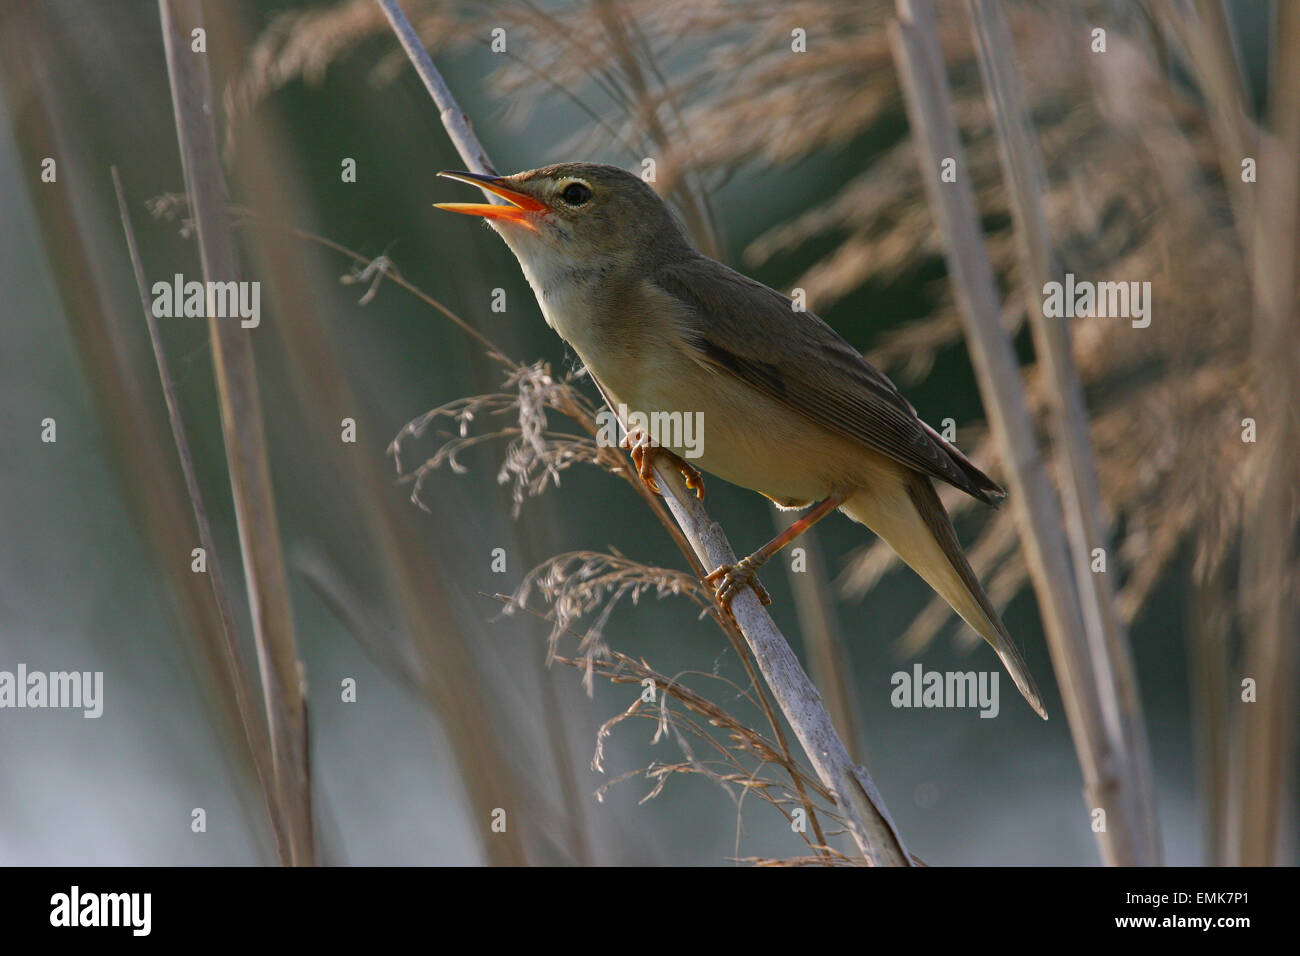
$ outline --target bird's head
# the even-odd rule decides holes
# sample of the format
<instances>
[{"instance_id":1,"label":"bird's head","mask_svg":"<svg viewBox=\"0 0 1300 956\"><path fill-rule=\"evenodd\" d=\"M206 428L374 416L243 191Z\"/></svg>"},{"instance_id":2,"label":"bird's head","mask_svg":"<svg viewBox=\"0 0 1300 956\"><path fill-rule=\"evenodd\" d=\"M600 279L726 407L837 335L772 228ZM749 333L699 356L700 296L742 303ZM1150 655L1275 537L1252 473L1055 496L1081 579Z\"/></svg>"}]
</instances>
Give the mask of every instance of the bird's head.
<instances>
[{"instance_id":1,"label":"bird's head","mask_svg":"<svg viewBox=\"0 0 1300 956\"><path fill-rule=\"evenodd\" d=\"M607 262L632 264L690 244L666 203L640 178L615 166L589 163L563 163L501 177L445 170L438 175L474 185L505 200L506 204L480 203L437 203L438 208L484 218L493 226L524 265L561 267L567 264Z\"/></svg>"}]
</instances>

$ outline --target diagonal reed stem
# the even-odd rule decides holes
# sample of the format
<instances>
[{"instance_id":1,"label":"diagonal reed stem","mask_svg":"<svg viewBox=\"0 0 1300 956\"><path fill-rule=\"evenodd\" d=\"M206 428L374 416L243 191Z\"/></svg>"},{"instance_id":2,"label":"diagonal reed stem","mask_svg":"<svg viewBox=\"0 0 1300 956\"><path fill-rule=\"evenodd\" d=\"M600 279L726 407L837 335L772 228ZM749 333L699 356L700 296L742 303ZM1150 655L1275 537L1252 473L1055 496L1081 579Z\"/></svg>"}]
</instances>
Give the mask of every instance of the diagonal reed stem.
<instances>
[{"instance_id":1,"label":"diagonal reed stem","mask_svg":"<svg viewBox=\"0 0 1300 956\"><path fill-rule=\"evenodd\" d=\"M150 306L149 289L118 171L115 165L111 173L129 256L131 261L161 382L171 430L202 547L208 556L208 572L221 626L222 648L237 710L260 783L282 864L290 862L288 840L279 811L270 744L265 725L255 710L254 693L248 683L247 671L237 642L229 591L221 566L180 411L173 380L162 343L157 321Z\"/></svg>"}]
</instances>

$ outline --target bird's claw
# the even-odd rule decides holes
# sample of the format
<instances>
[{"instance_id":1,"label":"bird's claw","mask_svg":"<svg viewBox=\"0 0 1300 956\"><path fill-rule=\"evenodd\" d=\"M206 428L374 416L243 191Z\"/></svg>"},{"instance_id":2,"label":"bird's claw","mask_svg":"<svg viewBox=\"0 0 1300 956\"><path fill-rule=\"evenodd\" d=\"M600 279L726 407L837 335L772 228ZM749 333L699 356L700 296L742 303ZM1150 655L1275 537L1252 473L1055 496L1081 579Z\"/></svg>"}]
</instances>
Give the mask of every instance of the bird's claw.
<instances>
[{"instance_id":1,"label":"bird's claw","mask_svg":"<svg viewBox=\"0 0 1300 956\"><path fill-rule=\"evenodd\" d=\"M683 476L688 490L694 491L699 499L704 499L704 484L702 474L678 455L666 449L654 445L649 435L639 427L628 431L620 442L621 447L629 450L638 474L647 487L654 493L662 496L663 492L659 487L653 471L654 457L658 455L668 456Z\"/></svg>"},{"instance_id":2,"label":"bird's claw","mask_svg":"<svg viewBox=\"0 0 1300 956\"><path fill-rule=\"evenodd\" d=\"M679 458L676 463L685 480L687 489L695 492L698 500L703 500L705 495L705 489L702 475L700 471L683 460Z\"/></svg>"},{"instance_id":3,"label":"bird's claw","mask_svg":"<svg viewBox=\"0 0 1300 956\"><path fill-rule=\"evenodd\" d=\"M732 600L743 588L748 587L752 589L762 605L766 606L772 603L770 595L758 579L756 573L760 562L753 561L753 556L748 556L734 565L721 565L704 578L704 582L715 588L715 596L720 605L729 613Z\"/></svg>"},{"instance_id":4,"label":"bird's claw","mask_svg":"<svg viewBox=\"0 0 1300 956\"><path fill-rule=\"evenodd\" d=\"M628 430L620 443L621 447L629 450L634 465L639 476L649 489L656 494L663 495L654 476L652 461L656 449L649 436L640 428Z\"/></svg>"}]
</instances>

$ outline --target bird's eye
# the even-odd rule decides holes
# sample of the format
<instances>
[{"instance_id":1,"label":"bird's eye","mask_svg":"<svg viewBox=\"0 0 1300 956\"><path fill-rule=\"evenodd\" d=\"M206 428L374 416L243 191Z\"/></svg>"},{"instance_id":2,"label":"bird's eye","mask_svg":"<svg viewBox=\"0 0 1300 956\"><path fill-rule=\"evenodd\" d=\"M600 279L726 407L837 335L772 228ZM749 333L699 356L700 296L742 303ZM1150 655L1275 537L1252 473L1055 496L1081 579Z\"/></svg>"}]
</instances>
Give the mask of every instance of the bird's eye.
<instances>
[{"instance_id":1,"label":"bird's eye","mask_svg":"<svg viewBox=\"0 0 1300 956\"><path fill-rule=\"evenodd\" d=\"M592 195L591 188L580 182L572 182L563 189L560 194L562 199L571 206L579 206L584 204L589 201Z\"/></svg>"}]
</instances>

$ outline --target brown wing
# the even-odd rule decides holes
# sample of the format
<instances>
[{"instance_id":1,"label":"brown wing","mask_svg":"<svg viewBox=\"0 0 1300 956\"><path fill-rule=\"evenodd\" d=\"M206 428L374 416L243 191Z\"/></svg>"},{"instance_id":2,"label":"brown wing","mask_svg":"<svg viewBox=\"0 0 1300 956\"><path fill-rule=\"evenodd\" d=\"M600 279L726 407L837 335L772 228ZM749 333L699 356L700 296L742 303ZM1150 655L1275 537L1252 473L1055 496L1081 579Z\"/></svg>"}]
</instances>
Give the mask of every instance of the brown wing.
<instances>
[{"instance_id":1,"label":"brown wing","mask_svg":"<svg viewBox=\"0 0 1300 956\"><path fill-rule=\"evenodd\" d=\"M700 257L664 265L654 272L654 282L684 305L687 317L685 335L702 362L727 371L813 421L869 447L918 472L947 482L990 505L1006 492L923 422L889 379L863 359L860 353L813 313L793 311L790 299L712 260Z\"/></svg>"}]
</instances>

